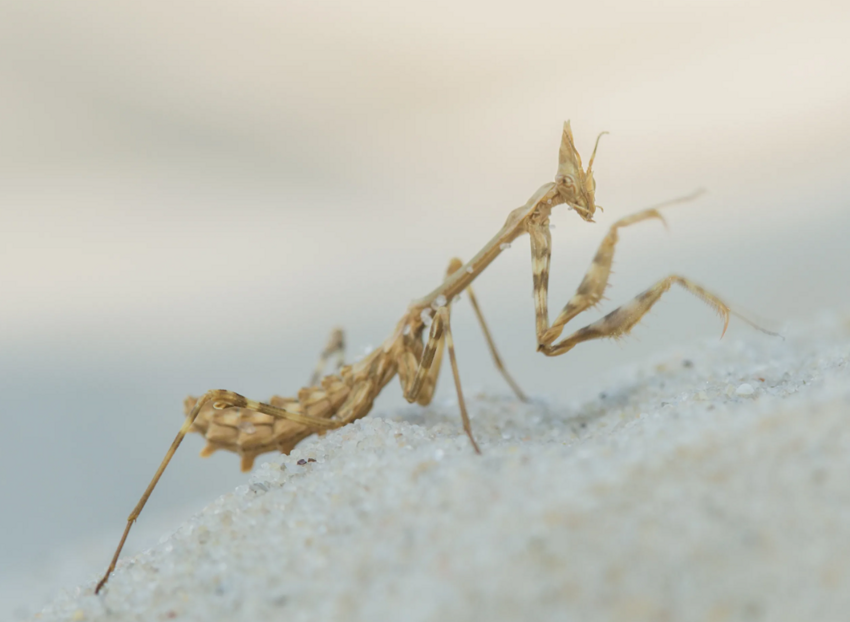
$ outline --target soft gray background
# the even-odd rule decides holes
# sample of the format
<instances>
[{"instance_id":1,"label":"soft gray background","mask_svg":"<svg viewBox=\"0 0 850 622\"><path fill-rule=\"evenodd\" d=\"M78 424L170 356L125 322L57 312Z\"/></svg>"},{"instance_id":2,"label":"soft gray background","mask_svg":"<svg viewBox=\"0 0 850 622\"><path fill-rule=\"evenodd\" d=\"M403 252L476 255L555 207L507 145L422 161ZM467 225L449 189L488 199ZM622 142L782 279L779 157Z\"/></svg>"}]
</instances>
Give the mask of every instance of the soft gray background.
<instances>
[{"instance_id":1,"label":"soft gray background","mask_svg":"<svg viewBox=\"0 0 850 622\"><path fill-rule=\"evenodd\" d=\"M552 313L566 303L610 222L632 210L705 186L710 193L697 202L669 210L670 233L653 222L623 232L610 298L621 303L670 271L682 272L775 324L850 304L848 178L850 159L850 10L833 3L749 2L446 3L208 2L62 2L0 2L0 389L4 448L0 455L0 584L8 596L35 589L34 574L92 537L118 533L180 424L183 396L221 386L262 399L275 392L293 394L307 378L330 327L340 322L348 331L352 355L383 340L409 300L434 288L451 256L470 257L555 169L561 123L570 117L580 151L588 156L597 132L608 129L597 158L598 201L607 208L592 226L562 208L553 215ZM558 360L535 354L528 245L521 239L476 284L486 314L511 370L526 391L569 401L602 389L601 371L721 329L710 311L682 292L671 293L625 344L591 343ZM169 525L244 480L234 455L199 460L200 438L188 440L162 481L141 523ZM454 328L465 389L504 391L466 303L456 308ZM400 403L394 383L375 407ZM446 376L437 399L454 395ZM151 544L138 534L129 551Z\"/></svg>"}]
</instances>

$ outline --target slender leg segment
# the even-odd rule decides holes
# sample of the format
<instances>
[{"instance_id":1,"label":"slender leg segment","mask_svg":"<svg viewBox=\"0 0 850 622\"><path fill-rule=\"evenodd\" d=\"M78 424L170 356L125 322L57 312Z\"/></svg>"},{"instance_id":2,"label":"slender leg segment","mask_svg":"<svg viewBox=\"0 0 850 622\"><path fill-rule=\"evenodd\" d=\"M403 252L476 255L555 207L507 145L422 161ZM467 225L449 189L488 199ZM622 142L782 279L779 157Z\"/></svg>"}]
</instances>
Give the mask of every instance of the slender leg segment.
<instances>
[{"instance_id":1,"label":"slender leg segment","mask_svg":"<svg viewBox=\"0 0 850 622\"><path fill-rule=\"evenodd\" d=\"M530 223L529 232L531 243L533 282L533 294L535 306L535 325L538 344L544 343L543 339L549 326L548 299L548 283L551 258L551 236L548 219L541 222Z\"/></svg>"},{"instance_id":2,"label":"slender leg segment","mask_svg":"<svg viewBox=\"0 0 850 622\"><path fill-rule=\"evenodd\" d=\"M480 449L473 435L463 395L450 325L450 309L448 305L436 309L431 326L428 340L422 352L418 367L414 374L411 359L415 360L413 351L409 349L402 353L399 363L399 375L403 385L404 395L408 402L416 402L427 405L433 397L436 382L426 382L426 379L433 378L433 369L438 363L436 359L438 353L442 354L444 344L448 347L450 360L454 377L464 429L475 451L480 454Z\"/></svg>"},{"instance_id":3,"label":"slender leg segment","mask_svg":"<svg viewBox=\"0 0 850 622\"><path fill-rule=\"evenodd\" d=\"M510 375L503 363L482 313L476 297L471 287L467 287L464 291L468 293L473 310L480 325L495 365L506 381L521 401L527 401L527 398L518 385ZM431 401L436 388L439 372L441 368L444 344L439 341L433 356L433 361L428 368L428 372L421 380L422 386L418 389L416 402L422 405L428 405ZM403 357L403 361L400 365L401 375L403 379L406 372L410 375L416 367L415 353L410 352ZM463 266L463 262L458 258L452 258L446 271L446 277L450 276Z\"/></svg>"},{"instance_id":4,"label":"slender leg segment","mask_svg":"<svg viewBox=\"0 0 850 622\"><path fill-rule=\"evenodd\" d=\"M337 371L343 367L345 355L345 340L343 328L337 327L332 330L328 341L325 347L321 353L316 367L310 379L309 386L317 386L324 373L328 360L332 357L336 357L335 368Z\"/></svg>"},{"instance_id":5,"label":"slender leg segment","mask_svg":"<svg viewBox=\"0 0 850 622\"><path fill-rule=\"evenodd\" d=\"M429 336L416 366L411 365L415 360L415 352L410 348L406 349L399 364L399 372L403 387L404 396L407 402L428 405L432 400L435 388L435 383L427 381L434 376L434 369L440 366L444 342L444 314L435 313L430 329Z\"/></svg>"},{"instance_id":6,"label":"slender leg segment","mask_svg":"<svg viewBox=\"0 0 850 622\"><path fill-rule=\"evenodd\" d=\"M441 365L444 348L448 348L464 429L476 453L481 453L473 434L462 390L450 323L450 314L451 302L435 310L428 338L417 364L415 351L413 347L413 339L399 357L398 368L405 399L412 403L416 402L422 405L428 405L433 398ZM467 290L473 309L480 324L496 367L514 391L520 400L527 401L526 397L506 369L501 359L472 289L468 286ZM447 271L447 277L456 272L464 264L457 257L450 261Z\"/></svg>"},{"instance_id":7,"label":"slender leg segment","mask_svg":"<svg viewBox=\"0 0 850 622\"><path fill-rule=\"evenodd\" d=\"M724 319L724 334L731 314L741 317L717 296L683 277L674 275L665 278L630 302L617 309L598 321L585 327L556 344L552 345L561 334L565 325L580 313L599 304L608 285L615 248L618 238L618 229L647 220L656 219L667 225L658 208L694 199L700 192L670 201L624 217L614 223L601 243L591 264L576 292L552 324L548 323L548 283L551 252L551 238L547 221L529 223L531 243L534 295L536 311L536 327L538 339L538 350L549 356L556 356L567 352L580 342L603 337L615 338L626 334L673 284L677 283L713 307ZM757 329L770 333L746 319L742 318Z\"/></svg>"},{"instance_id":8,"label":"slender leg segment","mask_svg":"<svg viewBox=\"0 0 850 622\"><path fill-rule=\"evenodd\" d=\"M550 345L561 333L565 324L582 312L599 304L607 287L614 255L615 247L618 240L618 229L649 219L658 219L664 221L657 208L650 208L625 217L614 223L601 243L591 264L576 292L552 324L548 324L548 282L551 251L551 238L547 223L533 226L529 231L531 239L534 295L536 310L536 325L539 345Z\"/></svg>"},{"instance_id":9,"label":"slender leg segment","mask_svg":"<svg viewBox=\"0 0 850 622\"><path fill-rule=\"evenodd\" d=\"M132 526L137 519L173 456L205 404L212 402L215 408L240 407L267 414L277 418L282 418L323 430L340 427L343 423L288 411L284 409L250 400L239 394L225 390L211 390L204 394L196 403L186 418L161 463L139 501L128 517L125 529L106 573L95 588L95 595L99 592L115 568L116 564Z\"/></svg>"},{"instance_id":10,"label":"slender leg segment","mask_svg":"<svg viewBox=\"0 0 850 622\"><path fill-rule=\"evenodd\" d=\"M565 325L580 313L599 304L608 285L615 248L618 238L618 229L650 219L657 219L666 225L663 217L658 210L662 207L690 200L696 197L701 191L691 195L663 203L622 218L614 223L601 243L591 264L576 292L552 324L549 324L548 307L548 284L551 253L551 237L548 225L548 220L530 223L529 228L531 243L534 296L536 315L536 328L539 350L553 356L551 345L561 334ZM706 301L713 300L720 302L718 298L695 285L683 279L688 283L687 288L696 293L697 288L707 295ZM728 306L720 303L729 314ZM641 315L654 304L654 300Z\"/></svg>"},{"instance_id":11,"label":"slender leg segment","mask_svg":"<svg viewBox=\"0 0 850 622\"><path fill-rule=\"evenodd\" d=\"M464 429L476 453L482 454L473 435L469 418L466 408L460 380L453 339L450 324L450 315L448 307L443 307L438 310L438 315L443 316L443 320L445 324L445 339L448 351L457 393L459 406Z\"/></svg>"},{"instance_id":12,"label":"slender leg segment","mask_svg":"<svg viewBox=\"0 0 850 622\"><path fill-rule=\"evenodd\" d=\"M109 566L104 576L98 583L95 589L95 595L99 592L108 579L115 567L131 528L141 512L168 464L205 403L209 402L214 396L209 392L199 399L190 413L186 418L155 474L139 501L129 516L121 539Z\"/></svg>"},{"instance_id":13,"label":"slender leg segment","mask_svg":"<svg viewBox=\"0 0 850 622\"><path fill-rule=\"evenodd\" d=\"M443 354L445 341L441 338L436 341L436 347L431 355L429 351L427 356L431 357L426 369L423 373L419 384L416 389L415 402L426 407L432 401L441 368ZM450 276L459 269L463 264L459 259L455 258L450 261L446 271L446 277ZM406 361L405 370L415 368L415 355L411 353L403 357ZM402 381L404 386L404 378L402 375ZM447 305L451 305L450 300Z\"/></svg>"},{"instance_id":14,"label":"slender leg segment","mask_svg":"<svg viewBox=\"0 0 850 622\"><path fill-rule=\"evenodd\" d=\"M580 342L601 338L616 338L627 334L674 283L680 285L714 308L724 320L723 335L728 327L730 308L715 295L685 278L677 275L671 275L660 281L626 304L619 307L601 319L580 329L554 345L540 344L538 350L548 356L556 356L566 353Z\"/></svg>"},{"instance_id":15,"label":"slender leg segment","mask_svg":"<svg viewBox=\"0 0 850 622\"><path fill-rule=\"evenodd\" d=\"M496 367L518 398L522 401L528 401L528 399L515 381L505 367L499 354L487 324L484 318L477 300L471 285L464 290L467 293L474 312L480 325L489 349L491 356ZM453 258L448 269L447 273L452 274L462 266L463 262L457 258Z\"/></svg>"}]
</instances>

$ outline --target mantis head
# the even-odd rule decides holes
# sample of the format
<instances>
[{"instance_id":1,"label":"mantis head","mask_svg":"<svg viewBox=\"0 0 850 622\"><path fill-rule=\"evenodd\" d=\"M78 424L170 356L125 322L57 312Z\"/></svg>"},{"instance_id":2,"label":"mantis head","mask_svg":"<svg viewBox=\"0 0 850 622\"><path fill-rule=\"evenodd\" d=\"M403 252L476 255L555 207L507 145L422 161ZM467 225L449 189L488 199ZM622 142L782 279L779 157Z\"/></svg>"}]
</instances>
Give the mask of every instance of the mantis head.
<instances>
[{"instance_id":1,"label":"mantis head","mask_svg":"<svg viewBox=\"0 0 850 622\"><path fill-rule=\"evenodd\" d=\"M569 121L565 121L559 155L559 165L555 180L560 198L571 207L586 221L593 222L593 217L596 207L603 209L595 204L595 193L596 185L592 171L593 163L601 136L607 132L600 132L586 171L582 167L581 158L575 146Z\"/></svg>"}]
</instances>

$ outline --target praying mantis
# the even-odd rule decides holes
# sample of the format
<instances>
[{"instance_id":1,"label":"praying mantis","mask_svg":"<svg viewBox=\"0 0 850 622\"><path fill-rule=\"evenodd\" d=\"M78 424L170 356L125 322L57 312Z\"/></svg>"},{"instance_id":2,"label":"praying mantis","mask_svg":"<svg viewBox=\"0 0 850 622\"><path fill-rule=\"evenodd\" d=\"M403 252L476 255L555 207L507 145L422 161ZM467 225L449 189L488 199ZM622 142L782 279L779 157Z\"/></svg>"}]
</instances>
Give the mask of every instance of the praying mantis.
<instances>
[{"instance_id":1,"label":"praying mantis","mask_svg":"<svg viewBox=\"0 0 850 622\"><path fill-rule=\"evenodd\" d=\"M275 450L288 454L303 438L350 424L368 414L377 395L397 375L406 400L428 406L433 398L444 354L447 350L456 389L463 428L475 452L481 453L472 431L462 389L451 328L451 301L466 291L496 366L520 401L527 399L503 365L470 284L516 239L526 234L530 237L537 350L547 356L560 356L584 341L622 336L628 333L672 285L678 284L715 309L724 320L724 335L731 314L741 317L717 296L683 276L671 275L663 278L629 302L559 340L566 325L579 314L600 304L607 286L619 230L646 220L664 220L658 209L694 198L690 195L643 210L617 220L610 227L577 290L552 323L549 319L548 288L551 252L550 215L554 207L565 204L587 222L594 222L596 186L592 169L601 135L597 139L586 170L575 146L569 121L564 123L555 180L542 185L524 205L511 211L501 229L467 262L451 259L443 282L427 295L413 301L383 344L352 365L343 365L344 334L335 328L309 384L293 398L274 396L265 404L227 390L209 390L199 398L187 397L185 420L149 484L127 519L127 524L106 573L94 589L98 594L112 574L131 528L186 434L193 431L206 437L202 457L222 448L240 454L242 471L250 470L257 455ZM337 371L321 377L330 357L337 358Z\"/></svg>"}]
</instances>

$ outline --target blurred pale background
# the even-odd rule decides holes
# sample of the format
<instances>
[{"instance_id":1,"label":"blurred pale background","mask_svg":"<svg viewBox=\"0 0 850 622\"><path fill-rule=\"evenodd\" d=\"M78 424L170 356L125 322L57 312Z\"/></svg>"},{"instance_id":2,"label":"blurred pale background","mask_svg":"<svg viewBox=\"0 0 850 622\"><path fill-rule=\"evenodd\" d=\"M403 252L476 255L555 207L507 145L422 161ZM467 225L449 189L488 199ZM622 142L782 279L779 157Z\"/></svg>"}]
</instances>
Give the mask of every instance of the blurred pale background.
<instances>
[{"instance_id":1,"label":"blurred pale background","mask_svg":"<svg viewBox=\"0 0 850 622\"><path fill-rule=\"evenodd\" d=\"M578 284L608 223L640 207L706 186L710 193L696 202L667 211L670 231L652 222L623 232L608 310L672 271L686 274L778 325L849 305L850 36L850 9L835 2L583 2L234 2L62 2L0 2L0 381L3 450L0 454L0 597L35 606L61 582L75 586L104 568L126 518L180 424L183 396L221 386L263 399L273 393L294 394L306 379L332 325L346 326L352 357L385 338L408 301L434 288L451 256L470 257L501 225L507 213L553 177L562 121L571 118L579 149L587 158L597 132L608 129L597 158L598 201L607 208L592 226L561 207L554 214L551 304L556 313ZM604 388L606 370L721 331L711 311L682 292L671 292L625 344L591 343L555 360L535 354L529 251L525 237L483 274L476 287L509 368L529 393L558 400L586 399ZM189 438L162 481L127 550L150 546L162 532L245 479L233 454L199 460L200 438ZM490 361L466 302L455 310L454 329L465 390L507 392ZM375 408L391 408L403 402L394 382ZM452 383L445 375L437 399L453 399ZM57 579L70 554L80 561ZM728 340L748 329L733 321Z\"/></svg>"}]
</instances>

